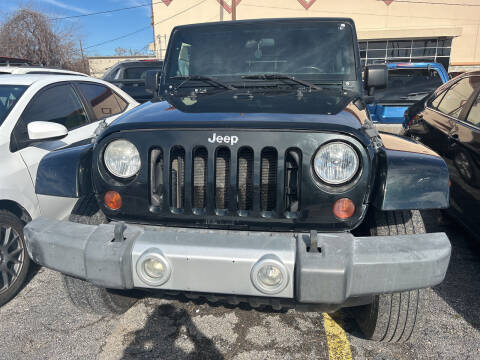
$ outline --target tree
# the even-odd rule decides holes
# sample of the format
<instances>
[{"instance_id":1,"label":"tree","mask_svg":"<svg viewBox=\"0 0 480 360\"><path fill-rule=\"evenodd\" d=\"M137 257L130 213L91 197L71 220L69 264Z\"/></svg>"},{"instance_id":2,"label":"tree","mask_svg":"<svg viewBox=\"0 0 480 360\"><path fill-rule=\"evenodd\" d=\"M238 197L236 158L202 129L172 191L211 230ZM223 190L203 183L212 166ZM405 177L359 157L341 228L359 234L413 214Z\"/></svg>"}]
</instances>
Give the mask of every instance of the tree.
<instances>
[{"instance_id":1,"label":"tree","mask_svg":"<svg viewBox=\"0 0 480 360\"><path fill-rule=\"evenodd\" d=\"M58 28L43 14L37 11L27 8L23 8L16 11L10 15L5 16L4 20L0 26L0 52L3 56L28 59L34 63L43 65L63 68L86 72L87 70L79 50L76 45L78 43L74 37L72 29L64 28Z\"/></svg>"},{"instance_id":2,"label":"tree","mask_svg":"<svg viewBox=\"0 0 480 360\"><path fill-rule=\"evenodd\" d=\"M147 56L147 51L148 45L141 49L133 49L131 48L127 49L120 47L116 47L114 50L114 55L117 56Z\"/></svg>"}]
</instances>

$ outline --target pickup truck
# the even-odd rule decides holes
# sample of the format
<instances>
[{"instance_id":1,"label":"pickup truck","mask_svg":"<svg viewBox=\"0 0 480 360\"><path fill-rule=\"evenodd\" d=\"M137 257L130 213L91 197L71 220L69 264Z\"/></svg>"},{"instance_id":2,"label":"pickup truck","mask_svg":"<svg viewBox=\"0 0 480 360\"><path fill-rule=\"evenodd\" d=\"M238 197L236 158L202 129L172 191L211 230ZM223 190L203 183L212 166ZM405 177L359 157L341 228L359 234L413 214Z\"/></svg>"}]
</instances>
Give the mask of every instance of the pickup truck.
<instances>
[{"instance_id":1,"label":"pickup truck","mask_svg":"<svg viewBox=\"0 0 480 360\"><path fill-rule=\"evenodd\" d=\"M440 86L449 80L449 76L442 64L438 63L420 63L387 63L389 79L386 89L375 90L373 95L375 99L374 103L368 105L372 121L374 122L379 130L383 130L391 132L398 132L404 120L404 114L408 107L429 95Z\"/></svg>"},{"instance_id":2,"label":"pickup truck","mask_svg":"<svg viewBox=\"0 0 480 360\"><path fill-rule=\"evenodd\" d=\"M107 81L115 85L124 91L132 97L138 102L142 103L151 100L153 96L153 94L146 91L145 86L145 81L146 71L153 70L161 71L163 65L163 61L157 60L138 60L136 61L124 61L115 65L106 72L102 78L105 81Z\"/></svg>"}]
</instances>

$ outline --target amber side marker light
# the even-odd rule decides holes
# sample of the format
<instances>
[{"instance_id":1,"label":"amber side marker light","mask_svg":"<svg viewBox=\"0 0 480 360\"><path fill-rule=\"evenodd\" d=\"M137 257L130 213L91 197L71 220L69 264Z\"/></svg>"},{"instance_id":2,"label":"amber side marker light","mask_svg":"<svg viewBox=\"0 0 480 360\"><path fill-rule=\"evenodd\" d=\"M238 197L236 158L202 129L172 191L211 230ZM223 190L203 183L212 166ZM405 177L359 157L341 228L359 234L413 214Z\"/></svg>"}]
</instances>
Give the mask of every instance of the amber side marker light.
<instances>
[{"instance_id":1,"label":"amber side marker light","mask_svg":"<svg viewBox=\"0 0 480 360\"><path fill-rule=\"evenodd\" d=\"M106 206L112 210L117 210L121 208L122 204L122 200L121 196L118 192L114 191L109 191L105 194L104 198L104 202Z\"/></svg>"},{"instance_id":2,"label":"amber side marker light","mask_svg":"<svg viewBox=\"0 0 480 360\"><path fill-rule=\"evenodd\" d=\"M353 202L349 199L347 198L341 198L336 201L333 205L333 212L336 217L343 220L352 217L355 212L355 206Z\"/></svg>"}]
</instances>

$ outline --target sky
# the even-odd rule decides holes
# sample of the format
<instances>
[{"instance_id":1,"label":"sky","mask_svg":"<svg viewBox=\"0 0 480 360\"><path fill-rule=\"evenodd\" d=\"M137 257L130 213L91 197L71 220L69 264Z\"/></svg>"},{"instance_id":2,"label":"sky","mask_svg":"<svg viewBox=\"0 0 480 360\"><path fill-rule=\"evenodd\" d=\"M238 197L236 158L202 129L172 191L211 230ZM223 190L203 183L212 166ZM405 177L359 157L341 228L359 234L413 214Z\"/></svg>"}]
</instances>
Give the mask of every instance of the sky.
<instances>
[{"instance_id":1,"label":"sky","mask_svg":"<svg viewBox=\"0 0 480 360\"><path fill-rule=\"evenodd\" d=\"M151 9L150 4L151 0L9 0L7 4L2 5L2 12L10 13L26 5L30 6L46 14L51 18L80 15L96 12L140 5L148 5L142 7L116 12L56 21L72 27L79 33L86 55L93 56L105 56L114 54L114 49L118 47L135 50L148 50L148 43L153 42L153 31L149 25L151 21L150 16ZM147 29L130 36L98 46L92 46L146 27ZM7 0L0 0L2 2Z\"/></svg>"}]
</instances>

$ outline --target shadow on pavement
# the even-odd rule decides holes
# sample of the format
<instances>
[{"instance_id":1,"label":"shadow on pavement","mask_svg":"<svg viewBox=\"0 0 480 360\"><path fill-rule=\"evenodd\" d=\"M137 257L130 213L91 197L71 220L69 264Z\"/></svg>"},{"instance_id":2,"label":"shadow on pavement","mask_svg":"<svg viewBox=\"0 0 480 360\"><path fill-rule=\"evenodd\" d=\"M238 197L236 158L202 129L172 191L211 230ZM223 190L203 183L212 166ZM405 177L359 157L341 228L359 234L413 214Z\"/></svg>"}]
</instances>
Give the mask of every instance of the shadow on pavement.
<instances>
[{"instance_id":1,"label":"shadow on pavement","mask_svg":"<svg viewBox=\"0 0 480 360\"><path fill-rule=\"evenodd\" d=\"M441 298L473 327L480 331L480 240L476 240L473 236L465 230L451 218L445 215L441 216L439 212L422 212L427 232L446 232L452 244L452 254L448 271L444 281L433 289Z\"/></svg>"},{"instance_id":2,"label":"shadow on pavement","mask_svg":"<svg viewBox=\"0 0 480 360\"><path fill-rule=\"evenodd\" d=\"M212 341L199 331L186 310L170 304L158 306L149 317L143 329L133 332L134 338L125 350L123 359L223 359L223 357Z\"/></svg>"}]
</instances>

